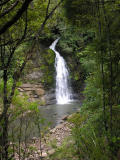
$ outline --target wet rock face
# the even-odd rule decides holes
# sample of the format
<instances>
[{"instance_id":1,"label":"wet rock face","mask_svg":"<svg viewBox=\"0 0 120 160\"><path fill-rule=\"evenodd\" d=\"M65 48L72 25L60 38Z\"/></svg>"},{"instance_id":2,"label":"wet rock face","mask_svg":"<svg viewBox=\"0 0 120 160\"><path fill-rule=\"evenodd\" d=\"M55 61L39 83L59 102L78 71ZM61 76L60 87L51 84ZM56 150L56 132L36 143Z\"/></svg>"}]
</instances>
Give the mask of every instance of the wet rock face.
<instances>
[{"instance_id":1,"label":"wet rock face","mask_svg":"<svg viewBox=\"0 0 120 160\"><path fill-rule=\"evenodd\" d=\"M33 102L38 101L39 103L39 101L41 102L40 105L48 105L55 104L56 102L55 95L55 91L56 90L52 89L48 91L46 91L42 85L43 84L38 83L38 84L25 83L21 85L18 89L19 91L21 96L25 94L29 97L29 99L28 97L29 101Z\"/></svg>"},{"instance_id":2,"label":"wet rock face","mask_svg":"<svg viewBox=\"0 0 120 160\"><path fill-rule=\"evenodd\" d=\"M43 74L41 71L35 71L31 73L26 76L27 79L33 80L37 80L41 78L42 78Z\"/></svg>"},{"instance_id":3,"label":"wet rock face","mask_svg":"<svg viewBox=\"0 0 120 160\"><path fill-rule=\"evenodd\" d=\"M56 104L55 91L55 89L50 89L46 94L45 96L46 102L47 105Z\"/></svg>"},{"instance_id":4,"label":"wet rock face","mask_svg":"<svg viewBox=\"0 0 120 160\"><path fill-rule=\"evenodd\" d=\"M19 91L22 96L24 93L29 97L29 100L34 102L35 101L39 101L39 100L45 103L45 91L42 85L40 84L34 84L26 83L24 84L18 88Z\"/></svg>"},{"instance_id":5,"label":"wet rock face","mask_svg":"<svg viewBox=\"0 0 120 160\"><path fill-rule=\"evenodd\" d=\"M45 90L41 88L37 88L35 91L35 93L39 96L41 96L45 94Z\"/></svg>"}]
</instances>

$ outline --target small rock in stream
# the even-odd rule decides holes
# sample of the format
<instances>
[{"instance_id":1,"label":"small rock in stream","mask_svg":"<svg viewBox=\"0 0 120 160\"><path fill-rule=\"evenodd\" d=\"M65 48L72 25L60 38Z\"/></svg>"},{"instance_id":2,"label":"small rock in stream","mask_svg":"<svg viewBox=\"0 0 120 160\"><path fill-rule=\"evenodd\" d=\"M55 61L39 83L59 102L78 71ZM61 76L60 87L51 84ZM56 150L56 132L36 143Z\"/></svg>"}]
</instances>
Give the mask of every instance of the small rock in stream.
<instances>
[{"instance_id":1,"label":"small rock in stream","mask_svg":"<svg viewBox=\"0 0 120 160\"><path fill-rule=\"evenodd\" d=\"M68 115L64 115L62 118L63 121L66 121L68 119Z\"/></svg>"}]
</instances>

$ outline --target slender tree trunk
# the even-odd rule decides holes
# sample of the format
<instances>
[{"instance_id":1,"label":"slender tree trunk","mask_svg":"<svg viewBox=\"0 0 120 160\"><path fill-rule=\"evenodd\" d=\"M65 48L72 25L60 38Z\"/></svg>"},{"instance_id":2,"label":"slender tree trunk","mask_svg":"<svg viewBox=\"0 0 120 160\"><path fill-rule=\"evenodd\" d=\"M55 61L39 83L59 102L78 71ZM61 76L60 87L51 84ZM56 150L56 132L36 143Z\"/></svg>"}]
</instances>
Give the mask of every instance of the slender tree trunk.
<instances>
[{"instance_id":1,"label":"slender tree trunk","mask_svg":"<svg viewBox=\"0 0 120 160\"><path fill-rule=\"evenodd\" d=\"M38 124L39 136L39 143L40 155L40 160L42 160L42 139L41 132L41 128L40 124Z\"/></svg>"},{"instance_id":2,"label":"slender tree trunk","mask_svg":"<svg viewBox=\"0 0 120 160\"><path fill-rule=\"evenodd\" d=\"M106 113L105 100L105 87L104 80L105 82L104 73L104 64L103 57L103 53L101 50L101 57L102 55L101 62L101 66L102 80L102 93L103 91L102 95L103 109L104 119L104 123L105 131L107 131L107 122Z\"/></svg>"},{"instance_id":3,"label":"slender tree trunk","mask_svg":"<svg viewBox=\"0 0 120 160\"><path fill-rule=\"evenodd\" d=\"M13 154L13 158L15 155L15 145L14 132L14 128L12 126L12 142Z\"/></svg>"},{"instance_id":4,"label":"slender tree trunk","mask_svg":"<svg viewBox=\"0 0 120 160\"><path fill-rule=\"evenodd\" d=\"M110 25L108 19L106 15L106 13L104 5L104 0L102 0L102 7L104 15L105 23L106 23L107 33L108 48L109 56L109 60L110 60L109 64L109 68L110 76L109 75L110 82L109 93L110 91L109 95L109 99L110 113L110 126L111 136L112 134L112 129L113 123L112 125L112 120L113 112L112 114L113 110L112 112L113 108L112 110L113 106L113 69L112 56L111 45L110 30Z\"/></svg>"},{"instance_id":5,"label":"slender tree trunk","mask_svg":"<svg viewBox=\"0 0 120 160\"><path fill-rule=\"evenodd\" d=\"M18 146L18 150L19 160L21 160L21 143L22 133L23 119L23 114L22 117L20 119L20 124L19 135Z\"/></svg>"},{"instance_id":6,"label":"slender tree trunk","mask_svg":"<svg viewBox=\"0 0 120 160\"><path fill-rule=\"evenodd\" d=\"M3 105L4 108L3 111L4 114L3 115L2 122L3 126L2 124L3 129L1 130L3 130L2 135L2 143L3 149L2 156L3 160L7 160L8 158L8 114L7 113L8 107L9 103L8 105L7 92L7 72L8 71L4 70L3 81L4 79L4 90Z\"/></svg>"},{"instance_id":7,"label":"slender tree trunk","mask_svg":"<svg viewBox=\"0 0 120 160\"><path fill-rule=\"evenodd\" d=\"M3 137L2 141L3 147L3 151L2 155L3 159L1 160L8 160L8 117L9 116L5 115L3 121L4 119L3 132Z\"/></svg>"},{"instance_id":8,"label":"slender tree trunk","mask_svg":"<svg viewBox=\"0 0 120 160\"><path fill-rule=\"evenodd\" d=\"M102 98L103 108L104 122L105 131L107 131L107 127L106 114L105 99L105 85L104 80L105 82L104 71L104 61L103 56L104 56L102 48L100 49L101 59L101 67L102 81ZM99 31L100 41L102 44L102 30L101 26L102 28L101 24L100 15L101 17L100 13L99 2L99 0L97 2L98 6L96 6L96 7L98 11L98 25Z\"/></svg>"},{"instance_id":9,"label":"slender tree trunk","mask_svg":"<svg viewBox=\"0 0 120 160\"><path fill-rule=\"evenodd\" d=\"M29 127L29 119L25 119L26 123L25 124L25 134L24 141L24 145L25 149L24 147L23 159L27 158L26 157L27 149L28 148L27 143L27 131Z\"/></svg>"}]
</instances>

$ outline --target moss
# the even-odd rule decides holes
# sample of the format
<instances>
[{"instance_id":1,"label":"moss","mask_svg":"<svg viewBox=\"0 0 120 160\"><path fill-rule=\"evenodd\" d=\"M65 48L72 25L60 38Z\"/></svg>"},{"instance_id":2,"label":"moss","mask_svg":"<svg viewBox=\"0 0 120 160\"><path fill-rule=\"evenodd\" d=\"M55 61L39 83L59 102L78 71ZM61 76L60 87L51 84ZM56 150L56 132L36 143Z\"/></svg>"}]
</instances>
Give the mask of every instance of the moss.
<instances>
[{"instance_id":1,"label":"moss","mask_svg":"<svg viewBox=\"0 0 120 160\"><path fill-rule=\"evenodd\" d=\"M72 123L77 126L79 126L83 124L88 118L88 114L86 113L82 113L78 112L80 113L76 113L71 116L68 120L68 122Z\"/></svg>"},{"instance_id":2,"label":"moss","mask_svg":"<svg viewBox=\"0 0 120 160\"><path fill-rule=\"evenodd\" d=\"M57 47L57 49L64 58L66 61L67 65L69 69L71 82L72 84L72 86L75 91L75 92L79 92L81 90L81 86L82 86L85 79L86 74L85 70L81 64L81 63L77 56L77 52L75 48L78 46L72 44L70 40L68 40L63 37L64 38L61 38L57 45L56 49ZM73 42L75 43L74 39Z\"/></svg>"},{"instance_id":3,"label":"moss","mask_svg":"<svg viewBox=\"0 0 120 160\"><path fill-rule=\"evenodd\" d=\"M46 54L42 54L43 62L41 65L41 70L43 74L41 81L42 83L45 87L46 88L48 89L53 87L54 83L54 78L55 70L54 66L55 60L55 54L51 49L47 49L45 53Z\"/></svg>"}]
</instances>

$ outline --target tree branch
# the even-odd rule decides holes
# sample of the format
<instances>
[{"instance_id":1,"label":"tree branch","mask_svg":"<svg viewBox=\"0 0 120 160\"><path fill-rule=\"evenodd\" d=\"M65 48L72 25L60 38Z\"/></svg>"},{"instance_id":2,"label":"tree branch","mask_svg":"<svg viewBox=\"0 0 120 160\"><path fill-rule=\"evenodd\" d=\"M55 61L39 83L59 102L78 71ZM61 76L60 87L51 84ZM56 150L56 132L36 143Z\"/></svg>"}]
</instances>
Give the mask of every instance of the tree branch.
<instances>
[{"instance_id":1,"label":"tree branch","mask_svg":"<svg viewBox=\"0 0 120 160\"><path fill-rule=\"evenodd\" d=\"M25 37L26 36L27 28L27 20L28 22L27 17L27 11L26 9L25 19L26 17L25 22L25 27L23 37L22 35L21 39L19 39L16 45L15 44L15 48L14 46L13 48L8 59L8 61L6 66L8 69L11 62L11 60L14 54L14 52L16 49L20 44Z\"/></svg>"},{"instance_id":2,"label":"tree branch","mask_svg":"<svg viewBox=\"0 0 120 160\"><path fill-rule=\"evenodd\" d=\"M54 12L60 5L64 0L62 0L54 7L50 13L48 13L50 2L50 0L48 2L48 3L46 11L46 16L38 32L39 35L40 33L43 29L46 24L47 20L52 16Z\"/></svg>"},{"instance_id":3,"label":"tree branch","mask_svg":"<svg viewBox=\"0 0 120 160\"><path fill-rule=\"evenodd\" d=\"M19 1L20 0L17 0L14 4L10 5L12 6L6 10L2 13L1 12L0 18L2 18L3 17L16 7Z\"/></svg>"},{"instance_id":4,"label":"tree branch","mask_svg":"<svg viewBox=\"0 0 120 160\"><path fill-rule=\"evenodd\" d=\"M16 22L17 22L18 19L22 16L23 12L27 9L29 5L32 0L25 0L25 1L22 6L18 11L15 16L4 25L2 27L0 30L0 36L2 34Z\"/></svg>"},{"instance_id":5,"label":"tree branch","mask_svg":"<svg viewBox=\"0 0 120 160\"><path fill-rule=\"evenodd\" d=\"M48 15L50 3L50 0L48 2L48 3L46 11L46 18Z\"/></svg>"},{"instance_id":6,"label":"tree branch","mask_svg":"<svg viewBox=\"0 0 120 160\"><path fill-rule=\"evenodd\" d=\"M14 72L13 79L13 83L11 93L8 99L9 104L13 103L12 102L12 98L13 98L16 87L16 83L17 83L25 67L28 61L31 57L32 56L32 52L34 47L32 47L32 50L31 50L28 52L24 61L22 64L22 65L18 70ZM30 52L31 54L29 54ZM34 44L35 44L35 43L34 42Z\"/></svg>"}]
</instances>

